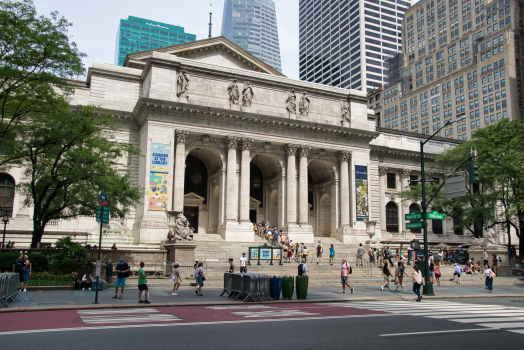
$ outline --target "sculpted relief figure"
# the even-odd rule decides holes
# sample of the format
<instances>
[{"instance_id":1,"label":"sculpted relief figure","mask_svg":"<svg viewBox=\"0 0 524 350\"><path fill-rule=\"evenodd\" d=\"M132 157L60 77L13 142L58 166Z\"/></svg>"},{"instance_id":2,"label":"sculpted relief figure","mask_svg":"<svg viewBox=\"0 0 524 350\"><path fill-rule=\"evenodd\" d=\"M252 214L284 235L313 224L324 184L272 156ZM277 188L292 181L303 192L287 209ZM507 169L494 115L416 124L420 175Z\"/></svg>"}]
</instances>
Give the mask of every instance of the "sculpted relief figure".
<instances>
[{"instance_id":1,"label":"sculpted relief figure","mask_svg":"<svg viewBox=\"0 0 524 350\"><path fill-rule=\"evenodd\" d=\"M300 100L299 105L299 111L301 116L303 117L307 117L309 113L309 109L310 101L308 97L307 98L307 93L304 91Z\"/></svg>"},{"instance_id":2,"label":"sculpted relief figure","mask_svg":"<svg viewBox=\"0 0 524 350\"><path fill-rule=\"evenodd\" d=\"M253 90L249 81L245 83L244 88L242 94L243 95L242 102L243 106L248 107L250 107L252 103L252 100L254 96Z\"/></svg>"},{"instance_id":3,"label":"sculpted relief figure","mask_svg":"<svg viewBox=\"0 0 524 350\"><path fill-rule=\"evenodd\" d=\"M237 79L235 79L229 84L228 89L229 100L231 104L238 104L239 102L239 96L240 98L239 90L237 82Z\"/></svg>"},{"instance_id":4,"label":"sculpted relief figure","mask_svg":"<svg viewBox=\"0 0 524 350\"><path fill-rule=\"evenodd\" d=\"M182 69L182 71L177 77L177 97L187 97L188 95L189 83L189 79L186 71Z\"/></svg>"},{"instance_id":5,"label":"sculpted relief figure","mask_svg":"<svg viewBox=\"0 0 524 350\"><path fill-rule=\"evenodd\" d=\"M181 213L177 215L175 228L170 228L168 235L168 240L170 241L175 240L192 240L192 239L189 235L189 223L185 216Z\"/></svg>"},{"instance_id":6,"label":"sculpted relief figure","mask_svg":"<svg viewBox=\"0 0 524 350\"><path fill-rule=\"evenodd\" d=\"M296 114L296 96L293 88L288 93L287 99L286 102L286 110L287 110L289 114Z\"/></svg>"},{"instance_id":7,"label":"sculpted relief figure","mask_svg":"<svg viewBox=\"0 0 524 350\"><path fill-rule=\"evenodd\" d=\"M341 115L342 122L349 122L350 120L350 105L348 99L347 99L342 102Z\"/></svg>"}]
</instances>

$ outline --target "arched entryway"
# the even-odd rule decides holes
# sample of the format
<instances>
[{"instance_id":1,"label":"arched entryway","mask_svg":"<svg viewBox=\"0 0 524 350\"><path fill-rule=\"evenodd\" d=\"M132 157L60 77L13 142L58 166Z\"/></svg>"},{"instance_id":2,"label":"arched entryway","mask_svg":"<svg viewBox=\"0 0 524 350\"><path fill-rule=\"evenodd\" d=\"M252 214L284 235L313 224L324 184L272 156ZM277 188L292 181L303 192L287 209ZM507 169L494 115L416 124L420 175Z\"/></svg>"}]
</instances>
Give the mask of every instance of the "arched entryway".
<instances>
[{"instance_id":1,"label":"arched entryway","mask_svg":"<svg viewBox=\"0 0 524 350\"><path fill-rule=\"evenodd\" d=\"M322 237L330 237L332 232L338 228L338 217L336 213L337 207L336 201L337 197L336 190L336 172L333 164L325 160L319 159L311 159L308 165L308 202L310 210L309 222L313 227L315 236Z\"/></svg>"},{"instance_id":2,"label":"arched entryway","mask_svg":"<svg viewBox=\"0 0 524 350\"><path fill-rule=\"evenodd\" d=\"M387 232L394 233L398 233L399 231L398 216L398 207L396 203L391 201L389 202L388 202L385 209L386 209L386 228Z\"/></svg>"}]
</instances>

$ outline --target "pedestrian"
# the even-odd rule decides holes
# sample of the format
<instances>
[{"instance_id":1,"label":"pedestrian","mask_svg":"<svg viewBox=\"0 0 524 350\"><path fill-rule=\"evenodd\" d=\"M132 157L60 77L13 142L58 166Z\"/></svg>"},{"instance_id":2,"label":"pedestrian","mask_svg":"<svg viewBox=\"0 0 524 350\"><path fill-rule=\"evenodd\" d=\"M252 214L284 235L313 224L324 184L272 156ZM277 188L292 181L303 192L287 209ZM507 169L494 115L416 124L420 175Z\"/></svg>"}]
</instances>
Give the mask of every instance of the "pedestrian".
<instances>
[{"instance_id":1,"label":"pedestrian","mask_svg":"<svg viewBox=\"0 0 524 350\"><path fill-rule=\"evenodd\" d=\"M113 243L112 248L111 246L111 250L118 250L118 246L117 248L116 243Z\"/></svg>"},{"instance_id":2,"label":"pedestrian","mask_svg":"<svg viewBox=\"0 0 524 350\"><path fill-rule=\"evenodd\" d=\"M296 244L296 246L295 259L297 263L300 263L302 258L303 243L301 244Z\"/></svg>"},{"instance_id":3,"label":"pedestrian","mask_svg":"<svg viewBox=\"0 0 524 350\"><path fill-rule=\"evenodd\" d=\"M486 249L485 251L484 249L483 256L483 261L484 259L483 264L484 266L489 265L489 260L488 262L489 256Z\"/></svg>"},{"instance_id":4,"label":"pedestrian","mask_svg":"<svg viewBox=\"0 0 524 350\"><path fill-rule=\"evenodd\" d=\"M303 259L302 260L298 267L298 276L307 276L307 266L306 261L307 260Z\"/></svg>"},{"instance_id":5,"label":"pedestrian","mask_svg":"<svg viewBox=\"0 0 524 350\"><path fill-rule=\"evenodd\" d=\"M229 270L225 272L231 273L235 273L235 266L233 262L233 258L229 258L229 262L230 266L229 265Z\"/></svg>"},{"instance_id":6,"label":"pedestrian","mask_svg":"<svg viewBox=\"0 0 524 350\"><path fill-rule=\"evenodd\" d=\"M281 245L284 246L286 245L286 240L287 240L285 235L283 233L281 229L280 231Z\"/></svg>"},{"instance_id":7,"label":"pedestrian","mask_svg":"<svg viewBox=\"0 0 524 350\"><path fill-rule=\"evenodd\" d=\"M433 285L434 283L435 269L435 265L433 259L430 259L429 270L430 281Z\"/></svg>"},{"instance_id":8,"label":"pedestrian","mask_svg":"<svg viewBox=\"0 0 524 350\"><path fill-rule=\"evenodd\" d=\"M329 252L329 256L330 264L332 267L334 263L335 251L333 244L331 244L330 247Z\"/></svg>"},{"instance_id":9,"label":"pedestrian","mask_svg":"<svg viewBox=\"0 0 524 350\"><path fill-rule=\"evenodd\" d=\"M112 297L122 299L127 277L128 277L130 270L129 264L125 263L124 258L120 258L119 263L115 268L115 272L117 273L117 277L115 285L115 295ZM121 287L121 292L119 298L118 295L118 288Z\"/></svg>"},{"instance_id":10,"label":"pedestrian","mask_svg":"<svg viewBox=\"0 0 524 350\"><path fill-rule=\"evenodd\" d=\"M491 270L487 264L485 264L484 271L483 275L479 278L481 279L485 277L485 282L486 288L488 291L488 293L491 293L493 288L493 280L496 276L495 272L493 272L492 268Z\"/></svg>"},{"instance_id":11,"label":"pedestrian","mask_svg":"<svg viewBox=\"0 0 524 350\"><path fill-rule=\"evenodd\" d=\"M374 248L372 247L371 246L368 252L369 258L370 265L371 264L375 265L374 254Z\"/></svg>"},{"instance_id":12,"label":"pedestrian","mask_svg":"<svg viewBox=\"0 0 524 350\"><path fill-rule=\"evenodd\" d=\"M182 281L179 270L179 264L177 261L174 265L174 267L170 280L173 284L172 296L173 295L178 295L177 292L179 288ZM232 259L229 260L232 261Z\"/></svg>"},{"instance_id":13,"label":"pedestrian","mask_svg":"<svg viewBox=\"0 0 524 350\"><path fill-rule=\"evenodd\" d=\"M195 291L198 296L203 296L202 292L202 288L204 284L204 280L206 279L203 269L203 262L199 262L198 268L196 269L194 277L196 278L197 283L197 287Z\"/></svg>"},{"instance_id":14,"label":"pedestrian","mask_svg":"<svg viewBox=\"0 0 524 350\"><path fill-rule=\"evenodd\" d=\"M388 261L384 261L384 265L382 270L381 277L383 276L384 278L384 285L381 286L381 290L384 290L384 288L388 288L386 289L390 290L389 285L390 280L391 272Z\"/></svg>"},{"instance_id":15,"label":"pedestrian","mask_svg":"<svg viewBox=\"0 0 524 350\"><path fill-rule=\"evenodd\" d=\"M345 258L342 259L341 270L341 282L343 290L340 294L346 294L345 287L348 286L352 294L354 292L354 288L349 284L348 277L350 273L351 269L351 266L347 262Z\"/></svg>"},{"instance_id":16,"label":"pedestrian","mask_svg":"<svg viewBox=\"0 0 524 350\"><path fill-rule=\"evenodd\" d=\"M304 262L307 262L307 258L309 254L309 251L305 245L304 244L302 251L302 255Z\"/></svg>"},{"instance_id":17,"label":"pedestrian","mask_svg":"<svg viewBox=\"0 0 524 350\"><path fill-rule=\"evenodd\" d=\"M89 290L91 290L91 288L93 280L92 274L91 272L87 272L82 278L82 290L84 291L87 286L88 291Z\"/></svg>"},{"instance_id":18,"label":"pedestrian","mask_svg":"<svg viewBox=\"0 0 524 350\"><path fill-rule=\"evenodd\" d=\"M440 286L440 280L441 274L439 265L436 265L435 268L434 272L435 276L436 284L438 286Z\"/></svg>"},{"instance_id":19,"label":"pedestrian","mask_svg":"<svg viewBox=\"0 0 524 350\"><path fill-rule=\"evenodd\" d=\"M414 268L413 277L413 292L419 297L415 300L417 301L421 301L422 297L420 293L420 287L424 284L423 280L422 275L417 265L416 264L412 267Z\"/></svg>"},{"instance_id":20,"label":"pedestrian","mask_svg":"<svg viewBox=\"0 0 524 350\"><path fill-rule=\"evenodd\" d=\"M195 259L195 263L193 267L193 274L195 271L198 267L199 259Z\"/></svg>"},{"instance_id":21,"label":"pedestrian","mask_svg":"<svg viewBox=\"0 0 524 350\"><path fill-rule=\"evenodd\" d=\"M439 266L443 266L443 252L441 247L439 247L438 257L439 259Z\"/></svg>"},{"instance_id":22,"label":"pedestrian","mask_svg":"<svg viewBox=\"0 0 524 350\"><path fill-rule=\"evenodd\" d=\"M358 248L357 251L357 258L356 265L358 266L360 260L360 266L363 266L363 256L365 252L365 250L362 246L362 243L360 243Z\"/></svg>"},{"instance_id":23,"label":"pedestrian","mask_svg":"<svg viewBox=\"0 0 524 350\"><path fill-rule=\"evenodd\" d=\"M458 264L458 263L453 264L455 265L454 276L452 281L456 282L459 284L461 284L461 275L463 271L461 267ZM458 276L458 280L457 281L455 280L455 276Z\"/></svg>"},{"instance_id":24,"label":"pedestrian","mask_svg":"<svg viewBox=\"0 0 524 350\"><path fill-rule=\"evenodd\" d=\"M247 273L247 264L246 253L242 253L242 257L240 257L240 273Z\"/></svg>"},{"instance_id":25,"label":"pedestrian","mask_svg":"<svg viewBox=\"0 0 524 350\"><path fill-rule=\"evenodd\" d=\"M24 293L26 292L28 280L31 274L32 268L32 267L27 255L24 255L23 257L26 262L23 272L23 284L21 292Z\"/></svg>"},{"instance_id":26,"label":"pedestrian","mask_svg":"<svg viewBox=\"0 0 524 350\"><path fill-rule=\"evenodd\" d=\"M291 262L293 255L292 243L290 241L287 253L288 263L292 263Z\"/></svg>"},{"instance_id":27,"label":"pedestrian","mask_svg":"<svg viewBox=\"0 0 524 350\"><path fill-rule=\"evenodd\" d=\"M495 274L499 274L498 268L499 258L494 254L492 254L492 269Z\"/></svg>"},{"instance_id":28,"label":"pedestrian","mask_svg":"<svg viewBox=\"0 0 524 350\"><path fill-rule=\"evenodd\" d=\"M18 292L23 292L24 269L26 268L27 262L24 258L24 255L21 251L17 258L15 261L13 265L13 272L18 273L19 275L19 283L20 283Z\"/></svg>"},{"instance_id":29,"label":"pedestrian","mask_svg":"<svg viewBox=\"0 0 524 350\"><path fill-rule=\"evenodd\" d=\"M406 290L403 284L404 275L407 276L407 275L405 272L405 267L403 261L399 261L396 271L396 276L398 280L398 283L395 291L398 292L399 285L402 288L403 292L406 292Z\"/></svg>"},{"instance_id":30,"label":"pedestrian","mask_svg":"<svg viewBox=\"0 0 524 350\"><path fill-rule=\"evenodd\" d=\"M396 258L397 264L400 260L400 257L399 250L397 247L395 251Z\"/></svg>"},{"instance_id":31,"label":"pedestrian","mask_svg":"<svg viewBox=\"0 0 524 350\"><path fill-rule=\"evenodd\" d=\"M322 245L320 240L319 239L317 246L316 244L317 265L321 265L321 262L323 250L323 245Z\"/></svg>"},{"instance_id":32,"label":"pedestrian","mask_svg":"<svg viewBox=\"0 0 524 350\"><path fill-rule=\"evenodd\" d=\"M140 262L140 267L138 271L138 293L139 303L143 303L150 304L150 302L148 299L148 294L149 292L147 284L147 275L144 270L145 264L144 262ZM142 292L144 292L145 296L145 300L142 300Z\"/></svg>"}]
</instances>

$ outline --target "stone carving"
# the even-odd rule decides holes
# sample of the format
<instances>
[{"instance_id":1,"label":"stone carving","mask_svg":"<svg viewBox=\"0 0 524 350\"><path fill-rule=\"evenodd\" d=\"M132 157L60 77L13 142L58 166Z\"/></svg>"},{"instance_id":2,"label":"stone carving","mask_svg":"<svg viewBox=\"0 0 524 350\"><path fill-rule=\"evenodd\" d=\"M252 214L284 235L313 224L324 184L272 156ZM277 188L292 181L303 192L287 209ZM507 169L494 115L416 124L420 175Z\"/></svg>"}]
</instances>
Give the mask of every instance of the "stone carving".
<instances>
[{"instance_id":1,"label":"stone carving","mask_svg":"<svg viewBox=\"0 0 524 350\"><path fill-rule=\"evenodd\" d=\"M182 69L182 72L178 74L177 79L177 97L188 97L189 82L189 78L186 71Z\"/></svg>"},{"instance_id":2,"label":"stone carving","mask_svg":"<svg viewBox=\"0 0 524 350\"><path fill-rule=\"evenodd\" d=\"M320 156L324 156L326 153L327 152L323 149L319 149L318 151L318 155Z\"/></svg>"},{"instance_id":3,"label":"stone carving","mask_svg":"<svg viewBox=\"0 0 524 350\"><path fill-rule=\"evenodd\" d=\"M478 239L474 237L471 238L471 242L474 248L475 247L490 247L499 246L498 241L497 243L498 238L498 234L492 227L487 233L485 238Z\"/></svg>"},{"instance_id":4,"label":"stone carving","mask_svg":"<svg viewBox=\"0 0 524 350\"><path fill-rule=\"evenodd\" d=\"M351 152L349 151L340 151L338 154L339 159L342 161L349 161L351 157Z\"/></svg>"},{"instance_id":5,"label":"stone carving","mask_svg":"<svg viewBox=\"0 0 524 350\"><path fill-rule=\"evenodd\" d=\"M402 169L402 177L404 178L408 178L410 177L411 169Z\"/></svg>"},{"instance_id":6,"label":"stone carving","mask_svg":"<svg viewBox=\"0 0 524 350\"><path fill-rule=\"evenodd\" d=\"M286 144L286 150L289 156L290 155L295 155L297 151L299 148L299 146L294 144Z\"/></svg>"},{"instance_id":7,"label":"stone carving","mask_svg":"<svg viewBox=\"0 0 524 350\"><path fill-rule=\"evenodd\" d=\"M175 240L192 240L192 239L189 235L189 223L185 216L181 213L179 213L176 218L175 227L169 229L168 237L167 237L169 241Z\"/></svg>"},{"instance_id":8,"label":"stone carving","mask_svg":"<svg viewBox=\"0 0 524 350\"><path fill-rule=\"evenodd\" d=\"M343 100L341 110L341 116L342 122L350 122L351 117L350 114L350 106L349 99L345 99L347 100Z\"/></svg>"},{"instance_id":9,"label":"stone carving","mask_svg":"<svg viewBox=\"0 0 524 350\"><path fill-rule=\"evenodd\" d=\"M308 117L309 111L310 101L308 97L307 98L307 93L304 91L302 94L302 96L299 103L299 110L301 117Z\"/></svg>"},{"instance_id":10,"label":"stone carving","mask_svg":"<svg viewBox=\"0 0 524 350\"><path fill-rule=\"evenodd\" d=\"M176 143L184 143L186 142L186 138L189 133L187 131L183 130L176 130L175 133L175 139Z\"/></svg>"},{"instance_id":11,"label":"stone carving","mask_svg":"<svg viewBox=\"0 0 524 350\"><path fill-rule=\"evenodd\" d=\"M289 114L296 114L296 96L293 88L288 93L287 99L286 102L286 110L287 110Z\"/></svg>"},{"instance_id":12,"label":"stone carving","mask_svg":"<svg viewBox=\"0 0 524 350\"><path fill-rule=\"evenodd\" d=\"M228 91L229 99L230 104L239 104L239 99L240 95L238 86L237 81L237 79L235 79L231 81L228 87Z\"/></svg>"},{"instance_id":13,"label":"stone carving","mask_svg":"<svg viewBox=\"0 0 524 350\"><path fill-rule=\"evenodd\" d=\"M246 82L245 83L244 88L242 92L242 105L245 107L249 107L251 106L254 95L253 90L249 81L248 81Z\"/></svg>"},{"instance_id":14,"label":"stone carving","mask_svg":"<svg viewBox=\"0 0 524 350\"><path fill-rule=\"evenodd\" d=\"M266 150L270 150L271 148L271 143L269 142L265 142L264 145L264 149Z\"/></svg>"},{"instance_id":15,"label":"stone carving","mask_svg":"<svg viewBox=\"0 0 524 350\"><path fill-rule=\"evenodd\" d=\"M228 148L236 148L238 144L238 139L237 137L233 137L229 136L225 138L228 145Z\"/></svg>"},{"instance_id":16,"label":"stone carving","mask_svg":"<svg viewBox=\"0 0 524 350\"><path fill-rule=\"evenodd\" d=\"M311 149L311 147L309 146L301 146L299 150L300 152L301 157L308 157L309 153Z\"/></svg>"},{"instance_id":17,"label":"stone carving","mask_svg":"<svg viewBox=\"0 0 524 350\"><path fill-rule=\"evenodd\" d=\"M385 176L387 173L388 167L384 166L379 166L379 175L381 176Z\"/></svg>"},{"instance_id":18,"label":"stone carving","mask_svg":"<svg viewBox=\"0 0 524 350\"><path fill-rule=\"evenodd\" d=\"M253 142L253 139L248 137L244 137L239 140L239 143L242 145L242 149L247 150L249 150Z\"/></svg>"},{"instance_id":19,"label":"stone carving","mask_svg":"<svg viewBox=\"0 0 524 350\"><path fill-rule=\"evenodd\" d=\"M202 142L205 143L209 143L210 139L210 135L203 135L202 138Z\"/></svg>"}]
</instances>

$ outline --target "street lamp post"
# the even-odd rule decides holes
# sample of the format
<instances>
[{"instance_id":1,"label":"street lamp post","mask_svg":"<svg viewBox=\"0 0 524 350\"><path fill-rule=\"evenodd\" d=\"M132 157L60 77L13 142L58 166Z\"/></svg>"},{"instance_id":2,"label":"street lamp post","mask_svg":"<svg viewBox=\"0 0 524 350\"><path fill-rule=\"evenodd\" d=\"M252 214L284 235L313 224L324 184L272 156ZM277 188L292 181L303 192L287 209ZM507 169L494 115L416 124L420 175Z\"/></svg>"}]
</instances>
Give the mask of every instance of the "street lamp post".
<instances>
[{"instance_id":1,"label":"street lamp post","mask_svg":"<svg viewBox=\"0 0 524 350\"><path fill-rule=\"evenodd\" d=\"M7 211L3 211L4 216L3 214L2 220L4 224L3 236L2 245L2 249L6 248L5 247L5 242L6 226L9 221L9 214L8 216Z\"/></svg>"},{"instance_id":2,"label":"street lamp post","mask_svg":"<svg viewBox=\"0 0 524 350\"><path fill-rule=\"evenodd\" d=\"M424 266L425 284L423 288L423 294L433 296L434 294L433 290L433 286L429 278L429 257L428 246L427 223L427 209L430 203L426 204L425 187L426 182L433 182L432 181L426 181L425 177L424 160L424 145L428 142L437 134L444 128L447 127L456 122L462 122L465 118L465 114L461 115L458 115L456 120L448 120L441 128L437 130L434 134L424 141L420 141L421 170L421 179L420 181L422 185L422 199L421 203L422 207L422 221L424 241Z\"/></svg>"}]
</instances>

